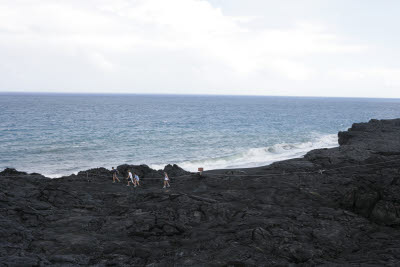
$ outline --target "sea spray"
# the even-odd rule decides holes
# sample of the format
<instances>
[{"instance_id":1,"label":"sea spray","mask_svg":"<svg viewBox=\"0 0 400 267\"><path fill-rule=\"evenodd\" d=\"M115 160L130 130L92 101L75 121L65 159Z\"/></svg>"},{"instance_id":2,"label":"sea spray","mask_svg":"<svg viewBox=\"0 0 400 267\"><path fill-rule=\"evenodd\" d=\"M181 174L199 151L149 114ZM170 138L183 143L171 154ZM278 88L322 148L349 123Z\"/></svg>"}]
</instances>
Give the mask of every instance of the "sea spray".
<instances>
[{"instance_id":1,"label":"sea spray","mask_svg":"<svg viewBox=\"0 0 400 267\"><path fill-rule=\"evenodd\" d=\"M197 160L178 162L177 164L184 169L190 171L197 171L198 167L203 167L207 170L214 169L241 168L263 166L274 162L288 159L302 156L311 150L321 148L330 148L338 145L337 139L337 135L333 134L323 135L311 141L300 143L281 143L270 146L257 148L252 148L242 152L231 155ZM150 167L156 169L161 169L167 164L151 164Z\"/></svg>"}]
</instances>

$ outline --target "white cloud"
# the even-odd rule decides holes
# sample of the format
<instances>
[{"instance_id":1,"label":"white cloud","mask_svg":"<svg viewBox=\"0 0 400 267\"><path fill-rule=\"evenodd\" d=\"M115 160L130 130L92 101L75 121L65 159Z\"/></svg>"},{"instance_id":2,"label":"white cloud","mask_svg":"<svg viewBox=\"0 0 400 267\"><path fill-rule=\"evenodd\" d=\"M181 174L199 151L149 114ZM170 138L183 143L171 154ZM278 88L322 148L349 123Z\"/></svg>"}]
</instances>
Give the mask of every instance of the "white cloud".
<instances>
[{"instance_id":1,"label":"white cloud","mask_svg":"<svg viewBox=\"0 0 400 267\"><path fill-rule=\"evenodd\" d=\"M80 73L70 85L71 89L84 86L103 91L116 86L125 92L184 92L193 88L195 93L209 93L210 87L218 93L232 93L237 85L243 86L257 82L260 87L269 89L273 86L279 86L279 81L287 86L296 87L297 82L315 82L321 72L331 71L324 62L337 55L351 55L363 53L368 50L367 46L353 43L319 23L299 20L297 24L278 29L257 27L250 27L247 23L260 20L260 16L228 16L220 9L203 0L90 0L86 1L12 0L0 2L0 56L12 53L18 54L12 61L4 63L23 70L36 78L32 80L31 89L43 88L50 90L57 87L57 80L49 83L47 76L40 78L45 71L52 73L52 69L41 69L40 73L26 65L46 66L41 64L44 60L50 66L57 66L67 72ZM398 86L396 78L399 73L386 70L374 74L382 77L386 83ZM0 82L0 90L28 86L24 83L20 85L14 80ZM107 75L96 80L99 75Z\"/></svg>"},{"instance_id":2,"label":"white cloud","mask_svg":"<svg viewBox=\"0 0 400 267\"><path fill-rule=\"evenodd\" d=\"M395 68L397 69L391 68L378 68L376 69L372 69L368 72L373 76L377 76L383 79L384 83L387 87L394 87L399 89L400 91L400 68Z\"/></svg>"},{"instance_id":3,"label":"white cloud","mask_svg":"<svg viewBox=\"0 0 400 267\"><path fill-rule=\"evenodd\" d=\"M89 60L97 67L101 70L107 71L111 71L115 70L115 67L113 63L112 63L108 60L101 54L93 51L90 51L88 55L89 56Z\"/></svg>"},{"instance_id":4,"label":"white cloud","mask_svg":"<svg viewBox=\"0 0 400 267\"><path fill-rule=\"evenodd\" d=\"M372 83L379 84L383 87L391 87L400 89L400 68L379 68L373 67L367 68L363 67L365 68L360 68L356 70L352 69L343 69L331 71L330 74L333 77L346 81L353 82L358 81L362 81L366 83Z\"/></svg>"}]
</instances>

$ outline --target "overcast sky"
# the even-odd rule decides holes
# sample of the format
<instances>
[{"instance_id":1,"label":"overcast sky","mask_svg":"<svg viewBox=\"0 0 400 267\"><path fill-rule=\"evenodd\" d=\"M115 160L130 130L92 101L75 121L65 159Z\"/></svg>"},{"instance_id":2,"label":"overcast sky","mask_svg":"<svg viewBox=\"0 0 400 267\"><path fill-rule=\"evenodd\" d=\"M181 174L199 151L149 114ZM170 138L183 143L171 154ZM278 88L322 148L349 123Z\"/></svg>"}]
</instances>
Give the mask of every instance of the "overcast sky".
<instances>
[{"instance_id":1,"label":"overcast sky","mask_svg":"<svg viewBox=\"0 0 400 267\"><path fill-rule=\"evenodd\" d=\"M400 97L400 1L350 0L276 0L98 0L0 0L0 91L146 93L276 95L313 96Z\"/></svg>"}]
</instances>

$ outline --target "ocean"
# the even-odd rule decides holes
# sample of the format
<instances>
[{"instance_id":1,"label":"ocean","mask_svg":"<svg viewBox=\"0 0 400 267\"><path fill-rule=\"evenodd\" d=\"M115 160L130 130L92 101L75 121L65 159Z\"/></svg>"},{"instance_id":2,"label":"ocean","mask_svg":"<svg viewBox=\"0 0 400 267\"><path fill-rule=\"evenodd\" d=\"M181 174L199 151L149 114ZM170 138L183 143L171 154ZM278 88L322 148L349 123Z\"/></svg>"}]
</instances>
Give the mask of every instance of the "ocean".
<instances>
[{"instance_id":1,"label":"ocean","mask_svg":"<svg viewBox=\"0 0 400 267\"><path fill-rule=\"evenodd\" d=\"M373 118L380 119L400 118L400 99L326 98L300 97L222 96L156 95L23 94L1 93L0 98L0 169L11 167L21 171L38 172L50 177L59 177L91 168L102 167L110 168L122 164L146 164L155 169L159 169L170 163L174 163L190 171L196 171L199 166L208 169L253 167L266 165L276 161L302 156L308 151L319 148L337 146L337 132L348 128L355 122L365 122Z\"/></svg>"}]
</instances>

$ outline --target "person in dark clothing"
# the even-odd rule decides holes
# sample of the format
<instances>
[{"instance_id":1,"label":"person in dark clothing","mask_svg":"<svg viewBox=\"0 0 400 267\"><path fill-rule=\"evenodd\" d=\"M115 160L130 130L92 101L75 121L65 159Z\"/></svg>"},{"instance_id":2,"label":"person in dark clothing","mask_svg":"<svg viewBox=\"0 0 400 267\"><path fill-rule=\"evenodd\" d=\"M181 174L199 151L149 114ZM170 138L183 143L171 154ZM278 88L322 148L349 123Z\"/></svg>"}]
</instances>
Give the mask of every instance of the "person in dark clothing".
<instances>
[{"instance_id":1,"label":"person in dark clothing","mask_svg":"<svg viewBox=\"0 0 400 267\"><path fill-rule=\"evenodd\" d=\"M117 176L118 170L114 169L114 168L113 166L111 171L113 176L113 183L115 183L116 179L119 183L120 181Z\"/></svg>"}]
</instances>

